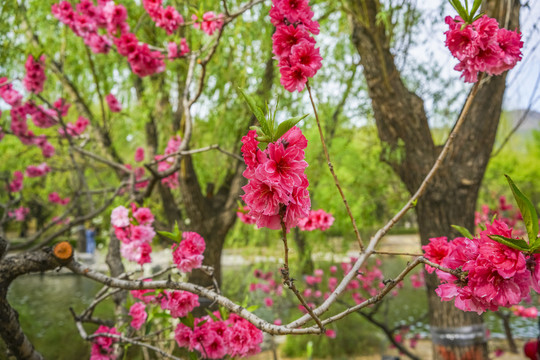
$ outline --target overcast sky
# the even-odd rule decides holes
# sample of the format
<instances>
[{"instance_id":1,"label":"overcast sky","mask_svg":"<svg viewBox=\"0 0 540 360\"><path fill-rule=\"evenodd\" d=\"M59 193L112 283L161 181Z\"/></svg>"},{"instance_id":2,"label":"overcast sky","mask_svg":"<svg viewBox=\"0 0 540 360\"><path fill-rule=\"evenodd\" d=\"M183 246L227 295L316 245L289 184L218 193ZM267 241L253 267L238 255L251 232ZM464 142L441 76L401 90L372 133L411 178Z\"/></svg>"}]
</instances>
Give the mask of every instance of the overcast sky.
<instances>
[{"instance_id":1,"label":"overcast sky","mask_svg":"<svg viewBox=\"0 0 540 360\"><path fill-rule=\"evenodd\" d=\"M535 87L540 78L540 31L539 27L540 21L540 1L529 1L531 9L523 9L521 16L521 30L523 34L523 40L525 43L523 52L524 56L522 62L509 74L507 82L508 86L505 96L505 108L510 109L520 109L527 108ZM540 87L534 95L532 102L532 108L536 111L540 112Z\"/></svg>"}]
</instances>

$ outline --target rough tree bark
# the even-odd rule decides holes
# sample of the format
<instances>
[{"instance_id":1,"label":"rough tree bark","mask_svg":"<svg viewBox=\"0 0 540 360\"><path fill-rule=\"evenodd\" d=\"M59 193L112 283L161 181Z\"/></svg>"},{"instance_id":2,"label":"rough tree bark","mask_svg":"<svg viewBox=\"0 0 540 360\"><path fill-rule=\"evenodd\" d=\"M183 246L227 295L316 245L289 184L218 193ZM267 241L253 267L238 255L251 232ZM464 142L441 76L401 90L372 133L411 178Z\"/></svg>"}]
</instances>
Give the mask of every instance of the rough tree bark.
<instances>
[{"instance_id":1,"label":"rough tree bark","mask_svg":"<svg viewBox=\"0 0 540 360\"><path fill-rule=\"evenodd\" d=\"M405 184L409 192L414 193L433 164L441 148L434 144L428 123L422 99L405 86L397 69L390 48L390 40L382 23L375 20L382 7L377 0L349 0L352 29L352 41L361 57L361 62L371 98L379 136L383 144L382 160L389 164ZM485 79L466 118L465 123L443 165L418 203L416 210L422 244L428 243L430 237L448 236L452 238L458 235L451 227L452 223L474 229L474 213L479 189L492 149L501 112L502 99L505 88L505 75ZM487 359L487 344L483 335L462 342L450 341L447 335L452 332L469 334L476 329L481 333L481 318L473 313L466 313L455 308L452 303L440 301L434 291L439 282L433 274L427 277L427 285L435 359ZM485 2L488 14L497 18L504 28L515 29L519 24L519 0L492 0ZM507 8L512 11L507 17Z\"/></svg>"},{"instance_id":2,"label":"rough tree bark","mask_svg":"<svg viewBox=\"0 0 540 360\"><path fill-rule=\"evenodd\" d=\"M36 350L21 328L17 311L13 309L7 300L7 294L9 287L13 280L19 276L33 272L41 272L54 269L61 265L61 261L57 259L51 248L48 248L3 258L8 249L8 245L6 240L0 237L0 335L10 352L15 358L23 360L39 360L43 359L42 355Z\"/></svg>"}]
</instances>

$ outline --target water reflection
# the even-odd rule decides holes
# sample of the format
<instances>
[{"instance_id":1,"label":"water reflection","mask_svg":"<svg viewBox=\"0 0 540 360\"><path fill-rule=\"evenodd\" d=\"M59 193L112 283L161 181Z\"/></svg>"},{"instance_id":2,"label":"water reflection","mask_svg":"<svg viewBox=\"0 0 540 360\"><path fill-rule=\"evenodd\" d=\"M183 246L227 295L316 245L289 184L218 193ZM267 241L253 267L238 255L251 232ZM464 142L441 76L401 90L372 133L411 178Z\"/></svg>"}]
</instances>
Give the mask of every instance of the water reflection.
<instances>
[{"instance_id":1,"label":"water reflection","mask_svg":"<svg viewBox=\"0 0 540 360\"><path fill-rule=\"evenodd\" d=\"M88 279L73 275L56 274L58 275L29 275L18 278L11 286L8 295L9 303L19 312L19 320L25 332L37 349L48 359L68 360L88 358L90 346L80 338L69 310L71 306L76 313L82 311L91 301L93 296L99 289L100 285ZM111 309L110 305L105 307Z\"/></svg>"}]
</instances>

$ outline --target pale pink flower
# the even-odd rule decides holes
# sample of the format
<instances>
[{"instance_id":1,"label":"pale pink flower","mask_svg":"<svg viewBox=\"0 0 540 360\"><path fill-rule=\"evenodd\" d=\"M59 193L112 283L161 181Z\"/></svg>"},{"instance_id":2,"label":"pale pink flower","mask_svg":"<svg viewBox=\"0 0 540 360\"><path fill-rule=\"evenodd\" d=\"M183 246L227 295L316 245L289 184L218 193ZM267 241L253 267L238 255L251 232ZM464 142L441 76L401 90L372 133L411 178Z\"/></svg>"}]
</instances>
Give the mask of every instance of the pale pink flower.
<instances>
[{"instance_id":1,"label":"pale pink flower","mask_svg":"<svg viewBox=\"0 0 540 360\"><path fill-rule=\"evenodd\" d=\"M26 217L30 212L30 209L26 207L21 206L13 211L9 211L8 214L9 216L13 218L17 221L24 221Z\"/></svg>"},{"instance_id":2,"label":"pale pink flower","mask_svg":"<svg viewBox=\"0 0 540 360\"><path fill-rule=\"evenodd\" d=\"M111 216L111 224L116 227L125 227L129 226L130 223L129 218L129 210L123 206L118 206L112 211Z\"/></svg>"},{"instance_id":3,"label":"pale pink flower","mask_svg":"<svg viewBox=\"0 0 540 360\"><path fill-rule=\"evenodd\" d=\"M156 234L152 226L148 225L131 225L130 228L131 235L130 237L131 241L148 243L149 244L151 243Z\"/></svg>"},{"instance_id":4,"label":"pale pink flower","mask_svg":"<svg viewBox=\"0 0 540 360\"><path fill-rule=\"evenodd\" d=\"M121 255L128 260L138 263L140 265L151 262L150 255L152 251L151 245L145 242L132 241L127 243L122 242L120 247Z\"/></svg>"}]
</instances>

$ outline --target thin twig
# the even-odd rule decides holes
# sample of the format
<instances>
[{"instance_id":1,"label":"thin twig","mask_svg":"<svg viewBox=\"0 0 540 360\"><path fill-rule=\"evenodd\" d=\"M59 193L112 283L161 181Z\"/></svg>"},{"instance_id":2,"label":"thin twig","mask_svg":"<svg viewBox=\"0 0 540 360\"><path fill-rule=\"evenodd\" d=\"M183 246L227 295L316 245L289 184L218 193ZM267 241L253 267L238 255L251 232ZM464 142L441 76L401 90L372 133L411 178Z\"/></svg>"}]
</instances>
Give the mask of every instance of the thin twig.
<instances>
[{"instance_id":1,"label":"thin twig","mask_svg":"<svg viewBox=\"0 0 540 360\"><path fill-rule=\"evenodd\" d=\"M287 232L287 228L283 218L285 210L280 213L280 219L282 231L282 238L284 245L284 267L281 271L283 282L288 288L292 290L295 295L319 327L323 334L326 330L322 324L320 319L313 313L313 310L300 293L296 287L294 283L294 279L290 279L290 271L288 263L288 251Z\"/></svg>"},{"instance_id":2,"label":"thin twig","mask_svg":"<svg viewBox=\"0 0 540 360\"><path fill-rule=\"evenodd\" d=\"M99 81L96 70L94 61L92 55L92 54L88 46L85 46L86 51L88 60L90 65L91 72L96 86L96 90L98 97L99 100L102 117L103 123L103 127L105 128L107 120L106 114L103 97L100 86Z\"/></svg>"},{"instance_id":3,"label":"thin twig","mask_svg":"<svg viewBox=\"0 0 540 360\"><path fill-rule=\"evenodd\" d=\"M176 156L183 156L188 155L205 152L213 150L216 150L243 162L244 161L242 157L238 155L222 149L218 144L215 144L196 149L188 150L177 151L162 157L158 160L156 160L144 165L149 166L154 165Z\"/></svg>"},{"instance_id":4,"label":"thin twig","mask_svg":"<svg viewBox=\"0 0 540 360\"><path fill-rule=\"evenodd\" d=\"M457 269L452 269L444 267L429 260L423 257L422 257L420 261L425 264L452 275L453 275L459 279L461 280L459 281L465 282L467 278L467 273L461 270Z\"/></svg>"},{"instance_id":5,"label":"thin twig","mask_svg":"<svg viewBox=\"0 0 540 360\"><path fill-rule=\"evenodd\" d=\"M120 335L108 333L95 333L89 336L82 325L81 319L79 319L73 311L73 309L70 309L75 320L77 328L81 337L85 340L89 341L96 338L101 337L105 337L114 339L120 342L127 343L147 348L154 351L162 356L175 360L184 360L170 354L159 348L146 343L131 339Z\"/></svg>"},{"instance_id":6,"label":"thin twig","mask_svg":"<svg viewBox=\"0 0 540 360\"><path fill-rule=\"evenodd\" d=\"M257 316L240 305L235 303L226 297L204 287L186 282L178 282L170 280L154 280L150 281L128 280L119 279L105 275L90 268L74 260L65 266L73 272L113 288L128 290L166 289L187 291L207 298L216 302L230 311L235 313L242 317L260 329L268 333L276 335L291 334L321 334L321 329L317 327L313 327L297 329L291 329L284 326L280 326L269 323Z\"/></svg>"},{"instance_id":7,"label":"thin twig","mask_svg":"<svg viewBox=\"0 0 540 360\"><path fill-rule=\"evenodd\" d=\"M340 194L349 216L356 236L360 251L364 250L363 242L354 217L352 213L347 200L340 185L338 178L333 168L325 141L316 106L312 95L311 88L308 81L306 85L314 112L317 124L322 145L329 169L334 179L335 184Z\"/></svg>"},{"instance_id":8,"label":"thin twig","mask_svg":"<svg viewBox=\"0 0 540 360\"><path fill-rule=\"evenodd\" d=\"M85 150L79 147L73 145L73 149L83 155L91 158L98 161L110 166L128 174L132 173L132 171L123 165L107 159L100 156L91 152Z\"/></svg>"},{"instance_id":9,"label":"thin twig","mask_svg":"<svg viewBox=\"0 0 540 360\"><path fill-rule=\"evenodd\" d=\"M373 254L388 255L395 256L393 255L400 256L398 255L405 256L412 256L414 257L423 256L423 254L414 253L404 252L397 252L381 251L377 251L379 250L375 251L374 250Z\"/></svg>"},{"instance_id":10,"label":"thin twig","mask_svg":"<svg viewBox=\"0 0 540 360\"><path fill-rule=\"evenodd\" d=\"M385 286L378 294L363 302L347 309L344 311L338 314L328 318L323 321L324 325L334 322L346 316L351 313L355 312L363 308L376 303L383 299L398 283L402 281L407 274L418 265L422 263L422 257L418 257L410 263L407 266L397 277L387 282Z\"/></svg>"}]
</instances>

